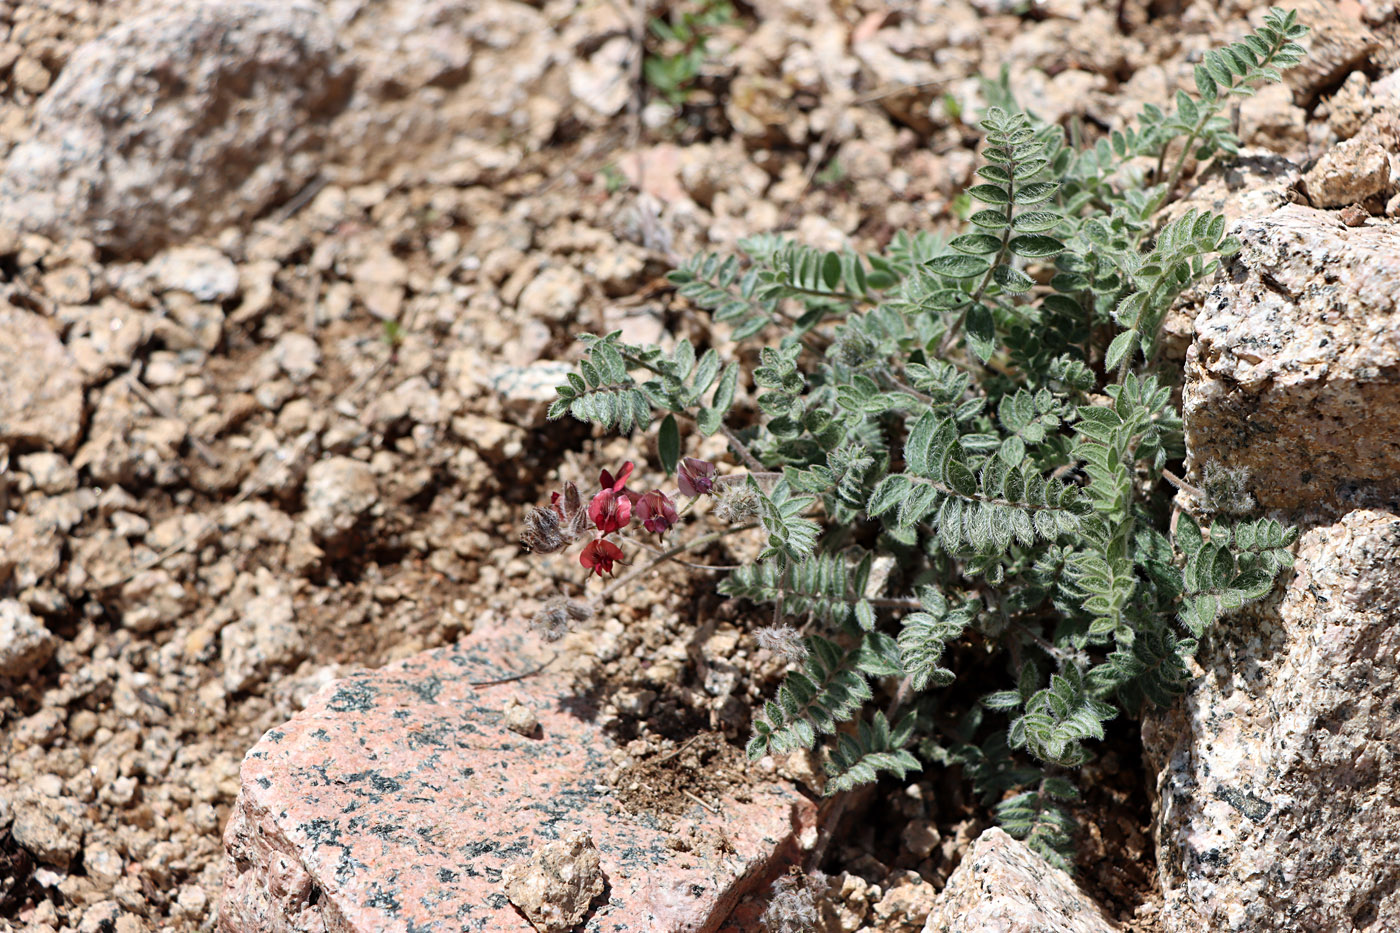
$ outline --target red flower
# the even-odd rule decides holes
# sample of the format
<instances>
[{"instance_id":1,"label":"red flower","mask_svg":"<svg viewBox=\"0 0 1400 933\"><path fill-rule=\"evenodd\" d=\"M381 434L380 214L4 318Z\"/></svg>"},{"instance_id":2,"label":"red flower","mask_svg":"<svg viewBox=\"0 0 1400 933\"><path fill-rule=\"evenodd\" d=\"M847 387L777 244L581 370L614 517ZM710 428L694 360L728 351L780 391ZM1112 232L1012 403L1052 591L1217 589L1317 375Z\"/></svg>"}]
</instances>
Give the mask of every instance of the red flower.
<instances>
[{"instance_id":1,"label":"red flower","mask_svg":"<svg viewBox=\"0 0 1400 933\"><path fill-rule=\"evenodd\" d=\"M601 492L594 495L589 505L588 513L598 531L604 535L623 529L630 523L633 506L640 496L626 488L626 482L633 472L634 464L629 460L623 465L616 479L608 470L603 470L600 475Z\"/></svg>"},{"instance_id":2,"label":"red flower","mask_svg":"<svg viewBox=\"0 0 1400 933\"><path fill-rule=\"evenodd\" d=\"M636 505L637 515L647 530L661 535L678 521L678 516L675 506L671 499L659 490L654 490L641 496Z\"/></svg>"},{"instance_id":3,"label":"red flower","mask_svg":"<svg viewBox=\"0 0 1400 933\"><path fill-rule=\"evenodd\" d=\"M589 542L580 554L580 563L587 569L601 576L607 573L613 573L613 562L623 562L624 555L621 549L615 544L602 538L598 538Z\"/></svg>"},{"instance_id":4,"label":"red flower","mask_svg":"<svg viewBox=\"0 0 1400 933\"><path fill-rule=\"evenodd\" d=\"M682 463L678 472L678 483L681 494L691 498L710 492L713 486L716 469L715 465L707 461L687 457L683 459Z\"/></svg>"},{"instance_id":5,"label":"red flower","mask_svg":"<svg viewBox=\"0 0 1400 933\"><path fill-rule=\"evenodd\" d=\"M635 464L631 461L624 463L615 481L609 471L603 470L600 475L600 483L604 491L611 491L616 494L627 493L626 486L627 479L631 476ZM629 499L635 498L629 495Z\"/></svg>"},{"instance_id":6,"label":"red flower","mask_svg":"<svg viewBox=\"0 0 1400 933\"><path fill-rule=\"evenodd\" d=\"M594 496L589 505L589 515L595 526L603 536L625 528L631 521L632 503L624 493L620 494L611 489L606 489Z\"/></svg>"}]
</instances>

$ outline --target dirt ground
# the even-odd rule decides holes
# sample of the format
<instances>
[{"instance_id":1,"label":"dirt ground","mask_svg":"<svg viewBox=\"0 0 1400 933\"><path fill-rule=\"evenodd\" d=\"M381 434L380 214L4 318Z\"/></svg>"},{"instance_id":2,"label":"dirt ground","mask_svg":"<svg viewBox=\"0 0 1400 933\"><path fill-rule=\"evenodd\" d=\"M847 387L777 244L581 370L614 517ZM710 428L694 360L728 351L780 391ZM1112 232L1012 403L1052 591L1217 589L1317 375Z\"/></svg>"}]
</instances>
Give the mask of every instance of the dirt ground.
<instances>
[{"instance_id":1,"label":"dirt ground","mask_svg":"<svg viewBox=\"0 0 1400 933\"><path fill-rule=\"evenodd\" d=\"M339 673L449 643L489 616L525 621L549 598L591 590L573 553L540 559L519 547L521 516L567 479L590 487L599 471L635 459L645 482L661 483L652 437L617 438L542 416L579 333L621 329L637 343L675 334L724 350L727 338L663 282L676 257L772 229L821 245L877 248L900 229L945 229L975 165L977 77L1010 66L1012 87L1029 108L1097 134L1190 82L1189 56L1238 36L1264 5L1172 0L806 4L793 0L753 0L711 31L700 71L671 105L632 68L641 17L623 3L330 2L361 83L311 181L254 222L175 245L158 257L117 255L78 238L0 237L0 296L49 320L82 371L81 437L56 453L37 442L0 443L0 598L16 599L58 639L50 660L0 685L0 927L97 930L120 909L141 919L124 929L208 930L216 921L223 866L221 839L245 750ZM640 577L561 643L562 661L628 751L627 775L659 770L679 788L743 773L741 749L755 702L770 694L784 668L751 634L770 614L714 593L715 573L671 565ZM881 896L902 885L930 897L989 818L954 774L926 774L861 797L826 861L848 929L913 930ZM1121 921L1149 930L1154 907L1150 807L1135 729L1120 722L1083 778L1081 880ZM144 8L142 2L0 2L0 157L24 139L36 104L78 46ZM1308 159L1336 140L1351 82L1249 104L1238 116L1244 142ZM54 846L41 857L16 844L9 829L17 808L37 794L55 802ZM1352 4L1396 48L1394 6ZM730 564L755 542L735 539L691 556L705 564ZM230 267L231 283L200 299L180 283ZM809 761L777 765L816 793L821 781ZM724 444L687 437L687 454L725 461ZM683 50L648 35L648 52L673 57ZM130 337L97 338L128 319L138 323ZM451 67L458 45L471 48L470 62Z\"/></svg>"}]
</instances>

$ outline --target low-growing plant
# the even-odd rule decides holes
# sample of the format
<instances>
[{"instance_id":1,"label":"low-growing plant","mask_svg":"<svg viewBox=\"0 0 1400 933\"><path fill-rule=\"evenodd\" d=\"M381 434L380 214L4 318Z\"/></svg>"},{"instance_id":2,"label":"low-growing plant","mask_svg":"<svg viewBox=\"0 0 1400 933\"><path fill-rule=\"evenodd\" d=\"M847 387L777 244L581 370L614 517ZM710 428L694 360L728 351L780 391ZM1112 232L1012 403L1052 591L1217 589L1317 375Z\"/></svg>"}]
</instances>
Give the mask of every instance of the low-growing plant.
<instances>
[{"instance_id":1,"label":"low-growing plant","mask_svg":"<svg viewBox=\"0 0 1400 933\"><path fill-rule=\"evenodd\" d=\"M734 20L734 8L728 0L700 0L693 8L678 7L666 18L654 17L649 20L648 29L661 44L659 50L646 56L643 62L643 76L647 84L663 96L673 107L686 103L693 86L700 76L710 52L708 44L714 30Z\"/></svg>"},{"instance_id":2,"label":"low-growing plant","mask_svg":"<svg viewBox=\"0 0 1400 933\"><path fill-rule=\"evenodd\" d=\"M615 477L605 470L587 505L572 483L529 517L526 545L549 553L582 542L581 564L601 576L647 549L668 560L738 529L762 527L763 545L754 562L728 573L719 591L774 606L774 623L757 634L760 644L792 664L784 682L754 719L749 757L824 746L830 792L933 765L959 765L1005 828L1057 863L1068 865L1074 774L1113 717L1171 701L1188 679L1188 661L1218 618L1269 593L1297 535L1275 520L1254 516L1245 476L1211 465L1197 490L1169 472L1184 456L1182 425L1160 357L1162 320L1179 296L1240 247L1219 215L1192 209L1162 220L1188 162L1237 152L1223 106L1302 58L1295 14L1273 9L1256 33L1205 56L1195 70L1196 94L1177 93L1173 110L1146 105L1134 125L1082 148L1002 99L980 121L987 138L967 231L946 241L929 233L899 234L878 254L822 252L771 234L744 239L740 256L698 255L670 274L680 294L728 328L745 355L755 355L753 409L735 410L741 365L679 339L672 350L625 344L617 333L582 338L587 352L549 411L627 433L657 425L659 463L678 482L677 492L629 490L630 462ZM626 534L633 522L662 539L705 499L704 519L721 527L680 544L654 546ZM737 461L733 473L684 454L682 424L690 436L723 433ZM555 635L589 609L560 602L543 622ZM1188 510L1173 505L1174 486L1187 490ZM979 678L960 691L949 688L965 675ZM953 697L981 697L961 710Z\"/></svg>"}]
</instances>

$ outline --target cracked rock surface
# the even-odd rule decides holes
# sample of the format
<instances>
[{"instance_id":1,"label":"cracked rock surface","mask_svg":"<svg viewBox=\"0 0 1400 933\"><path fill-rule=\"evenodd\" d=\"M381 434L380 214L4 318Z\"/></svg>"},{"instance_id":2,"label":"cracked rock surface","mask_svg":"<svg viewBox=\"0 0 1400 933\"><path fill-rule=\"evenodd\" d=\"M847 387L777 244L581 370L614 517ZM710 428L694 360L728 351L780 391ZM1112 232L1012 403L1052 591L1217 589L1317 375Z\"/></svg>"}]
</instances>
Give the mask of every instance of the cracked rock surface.
<instances>
[{"instance_id":1,"label":"cracked rock surface","mask_svg":"<svg viewBox=\"0 0 1400 933\"><path fill-rule=\"evenodd\" d=\"M1225 280L1216 286L1194 321L1195 341L1187 353L1183 408L1191 466L1197 470L1212 459L1250 470L1255 497L1264 507L1291 508L1315 502L1342 502L1358 485L1393 485L1400 474L1400 230L1390 226L1347 227L1335 214L1291 204L1265 217L1242 222L1235 230L1245 247L1227 266Z\"/></svg>"}]
</instances>

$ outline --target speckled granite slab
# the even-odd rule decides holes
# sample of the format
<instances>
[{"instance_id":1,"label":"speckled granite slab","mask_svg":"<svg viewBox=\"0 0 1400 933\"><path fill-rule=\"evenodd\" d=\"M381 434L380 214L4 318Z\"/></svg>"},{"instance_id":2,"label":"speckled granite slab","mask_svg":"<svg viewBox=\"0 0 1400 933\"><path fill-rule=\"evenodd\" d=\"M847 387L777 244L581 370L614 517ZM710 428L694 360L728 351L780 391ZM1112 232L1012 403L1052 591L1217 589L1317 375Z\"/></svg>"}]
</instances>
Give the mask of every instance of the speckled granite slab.
<instances>
[{"instance_id":1,"label":"speckled granite slab","mask_svg":"<svg viewBox=\"0 0 1400 933\"><path fill-rule=\"evenodd\" d=\"M472 686L535 668L550 655L521 625L518 630L480 630L453 648L434 650L378 670L359 672L323 689L300 715L264 735L243 761L241 792L223 838L229 856L219 926L228 933L263 931L482 931L526 933L533 928L506 898L500 880L504 867L574 830L586 830L597 844L608 887L580 928L587 933L707 933L719 926L736 900L763 877L775 859L794 850L797 836L813 822L813 806L792 788L760 778L708 812L699 806L675 819L626 812L602 783L614 746L598 727L573 712L567 677L548 672L513 683ZM535 707L543 734L529 739L504 728L501 712L510 698ZM677 827L685 827L685 841L677 845Z\"/></svg>"},{"instance_id":2,"label":"speckled granite slab","mask_svg":"<svg viewBox=\"0 0 1400 933\"><path fill-rule=\"evenodd\" d=\"M1100 907L1075 885L1071 877L995 826L983 832L969 849L937 898L923 928L923 933L1115 933L1119 928L1104 915Z\"/></svg>"}]
</instances>

